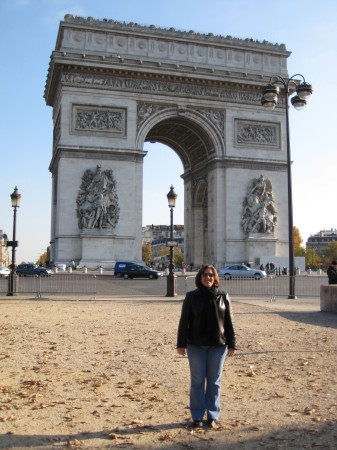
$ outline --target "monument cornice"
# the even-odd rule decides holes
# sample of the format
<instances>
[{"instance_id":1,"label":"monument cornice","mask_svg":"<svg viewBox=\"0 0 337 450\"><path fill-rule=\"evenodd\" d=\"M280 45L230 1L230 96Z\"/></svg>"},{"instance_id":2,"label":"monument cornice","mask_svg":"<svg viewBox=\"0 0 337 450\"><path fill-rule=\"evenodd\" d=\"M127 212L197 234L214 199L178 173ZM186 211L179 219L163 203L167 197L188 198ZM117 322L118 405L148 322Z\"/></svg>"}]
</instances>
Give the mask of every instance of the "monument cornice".
<instances>
[{"instance_id":1,"label":"monument cornice","mask_svg":"<svg viewBox=\"0 0 337 450\"><path fill-rule=\"evenodd\" d=\"M115 149L98 147L70 146L58 145L55 149L52 159L49 166L49 170L52 174L56 168L61 156L66 158L85 159L95 159L110 160L112 155L114 156L114 160L126 161L127 160L135 162L141 162L148 152L136 149Z\"/></svg>"},{"instance_id":2,"label":"monument cornice","mask_svg":"<svg viewBox=\"0 0 337 450\"><path fill-rule=\"evenodd\" d=\"M147 37L158 37L181 40L192 42L202 42L214 44L229 45L235 47L246 47L273 50L279 52L283 52L287 55L291 54L286 49L285 44L272 43L265 40L261 41L250 38L245 39L234 37L230 35L215 35L212 33L203 33L192 30L187 31L183 30L177 30L173 27L167 28L150 25L139 24L134 22L123 22L112 19L96 19L90 16L86 18L69 14L66 14L60 25L60 31L57 40L57 46L60 45L60 41L62 37L62 27L71 27L79 29L91 29L92 31L117 32L127 34L137 35Z\"/></svg>"},{"instance_id":3,"label":"monument cornice","mask_svg":"<svg viewBox=\"0 0 337 450\"><path fill-rule=\"evenodd\" d=\"M287 170L287 165L286 161L270 160L261 159L257 158L243 158L235 157L225 156L221 158L216 157L209 160L205 162L205 166L211 169L218 168L233 168L254 169L276 171L282 171L282 172Z\"/></svg>"},{"instance_id":4,"label":"monument cornice","mask_svg":"<svg viewBox=\"0 0 337 450\"><path fill-rule=\"evenodd\" d=\"M285 172L287 169L287 163L283 161L279 161L273 160L269 161L260 159L247 158L225 157L220 158L217 157L209 159L202 164L192 169L185 171L181 178L186 181L194 179L203 175L206 169L208 170L234 168L238 169L265 170L276 172Z\"/></svg>"}]
</instances>

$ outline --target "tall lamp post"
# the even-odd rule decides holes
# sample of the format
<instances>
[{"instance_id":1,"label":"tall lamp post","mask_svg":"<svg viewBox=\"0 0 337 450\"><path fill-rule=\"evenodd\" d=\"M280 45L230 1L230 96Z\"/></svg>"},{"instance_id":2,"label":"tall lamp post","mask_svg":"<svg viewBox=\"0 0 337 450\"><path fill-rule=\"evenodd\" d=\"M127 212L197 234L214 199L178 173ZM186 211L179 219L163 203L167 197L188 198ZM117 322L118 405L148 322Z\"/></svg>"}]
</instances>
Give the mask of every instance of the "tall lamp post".
<instances>
[{"instance_id":1,"label":"tall lamp post","mask_svg":"<svg viewBox=\"0 0 337 450\"><path fill-rule=\"evenodd\" d=\"M167 244L170 249L170 256L169 273L167 277L167 292L166 297L173 297L177 295L176 288L176 277L174 273L173 249L176 244L173 239L173 211L175 207L177 195L174 189L173 185L171 185L169 193L167 194L168 204L170 211L170 240Z\"/></svg>"},{"instance_id":2,"label":"tall lamp post","mask_svg":"<svg viewBox=\"0 0 337 450\"><path fill-rule=\"evenodd\" d=\"M280 85L284 89L286 112L286 127L287 149L287 166L288 188L288 224L289 246L289 299L295 299L295 276L294 253L293 220L292 189L291 166L290 136L289 129L289 99L291 96L291 103L294 108L298 110L302 109L306 104L313 91L313 86L306 82L302 74L295 74L287 80L277 74L271 77L268 85L263 90L263 95L261 102L264 107L274 109L278 102L278 96L280 93ZM301 77L303 81L299 82L295 77ZM296 92L295 96L292 95Z\"/></svg>"},{"instance_id":3,"label":"tall lamp post","mask_svg":"<svg viewBox=\"0 0 337 450\"><path fill-rule=\"evenodd\" d=\"M12 262L10 266L11 272L8 278L8 289L7 296L16 296L18 293L18 279L16 271L16 267L15 252L18 245L18 241L16 241L16 215L17 209L20 205L21 193L20 195L16 186L13 192L10 196L11 198L11 203L14 210L13 223L13 241L7 241L7 246L12 248Z\"/></svg>"}]
</instances>

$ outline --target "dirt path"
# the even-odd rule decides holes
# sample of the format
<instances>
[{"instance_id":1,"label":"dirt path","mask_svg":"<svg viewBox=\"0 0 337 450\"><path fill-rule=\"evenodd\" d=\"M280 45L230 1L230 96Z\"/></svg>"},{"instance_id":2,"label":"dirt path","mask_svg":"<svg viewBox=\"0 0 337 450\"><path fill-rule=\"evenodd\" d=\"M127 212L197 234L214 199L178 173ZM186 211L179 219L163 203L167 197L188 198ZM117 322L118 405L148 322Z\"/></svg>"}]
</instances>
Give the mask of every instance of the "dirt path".
<instances>
[{"instance_id":1,"label":"dirt path","mask_svg":"<svg viewBox=\"0 0 337 450\"><path fill-rule=\"evenodd\" d=\"M0 300L0 448L37 448L50 449L66 447L97 449L119 448L132 449L207 449L212 448L241 449L289 449L336 449L337 435L337 377L337 315L318 312L285 312L233 301L236 326L240 349L236 356L227 360L223 377L221 425L216 429L193 430L190 426L189 401L189 371L187 358L176 355L176 332L182 304L177 299L153 298L148 300L40 301L13 299Z\"/></svg>"}]
</instances>

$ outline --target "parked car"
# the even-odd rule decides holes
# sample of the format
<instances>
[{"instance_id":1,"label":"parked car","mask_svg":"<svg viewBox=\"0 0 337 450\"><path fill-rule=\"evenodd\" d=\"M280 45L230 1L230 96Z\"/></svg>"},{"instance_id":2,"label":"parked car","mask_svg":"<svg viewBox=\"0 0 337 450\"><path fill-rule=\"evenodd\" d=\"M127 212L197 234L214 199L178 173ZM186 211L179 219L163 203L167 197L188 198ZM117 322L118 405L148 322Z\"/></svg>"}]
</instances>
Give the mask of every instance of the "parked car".
<instances>
[{"instance_id":1,"label":"parked car","mask_svg":"<svg viewBox=\"0 0 337 450\"><path fill-rule=\"evenodd\" d=\"M22 264L17 267L16 271L19 276L33 275L44 276L49 276L52 274L51 270L45 268L36 264Z\"/></svg>"},{"instance_id":2,"label":"parked car","mask_svg":"<svg viewBox=\"0 0 337 450\"><path fill-rule=\"evenodd\" d=\"M225 279L240 278L253 278L257 280L259 280L267 276L266 272L262 270L254 269L248 267L242 264L243 265L237 264L239 265L233 265L227 266L219 270L219 275L224 277Z\"/></svg>"},{"instance_id":3,"label":"parked car","mask_svg":"<svg viewBox=\"0 0 337 450\"><path fill-rule=\"evenodd\" d=\"M8 278L9 273L10 275L10 271L7 267L1 266L0 266L0 278Z\"/></svg>"},{"instance_id":4,"label":"parked car","mask_svg":"<svg viewBox=\"0 0 337 450\"><path fill-rule=\"evenodd\" d=\"M159 276L163 276L163 272L158 271L150 268L146 266L144 266L133 264L134 265L129 265L124 268L121 269L120 273L120 277L122 277L125 279L139 278L158 279Z\"/></svg>"}]
</instances>

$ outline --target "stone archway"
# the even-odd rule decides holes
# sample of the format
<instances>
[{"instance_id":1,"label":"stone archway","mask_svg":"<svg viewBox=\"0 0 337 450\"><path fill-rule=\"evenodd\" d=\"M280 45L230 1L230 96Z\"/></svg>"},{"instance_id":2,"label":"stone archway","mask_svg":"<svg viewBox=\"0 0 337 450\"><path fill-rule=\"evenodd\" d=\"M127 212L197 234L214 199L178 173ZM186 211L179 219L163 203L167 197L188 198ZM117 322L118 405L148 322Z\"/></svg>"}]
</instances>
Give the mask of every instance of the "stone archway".
<instances>
[{"instance_id":1,"label":"stone archway","mask_svg":"<svg viewBox=\"0 0 337 450\"><path fill-rule=\"evenodd\" d=\"M281 132L285 122L285 111L282 99L274 113L266 113L260 105L261 89L274 72L287 77L286 60L290 53L282 45L181 31L121 23L111 20L86 19L67 15L60 25L56 46L51 58L45 91L46 104L53 107L54 134L52 159L49 168L53 176L52 208L51 257L54 263L66 263L73 260L89 266L112 266L116 260L141 260L142 193L144 145L147 141L164 143L177 153L183 164L185 211L185 262L198 265L209 261L221 267L225 262L255 261L262 255L287 255L286 161L285 141ZM277 227L253 227L254 213L249 218L249 226L242 226L244 202L250 188L262 175L272 193L273 205L267 210L268 197L257 197L259 213L277 214Z\"/></svg>"},{"instance_id":2,"label":"stone archway","mask_svg":"<svg viewBox=\"0 0 337 450\"><path fill-rule=\"evenodd\" d=\"M191 193L185 199L185 261L192 262L197 266L204 264L208 261L208 210L207 187L207 174L202 180L198 179L200 170L205 171L205 163L213 158L216 153L216 147L220 153L224 147L217 140L216 130L212 128L199 111L185 110L183 116L179 111L170 109L169 111L164 108L159 111L155 106L150 108L147 104L149 114L137 141L141 147L143 141L159 142L168 146L174 150L180 158L183 164L184 171L185 189ZM142 104L138 109L142 109Z\"/></svg>"}]
</instances>

